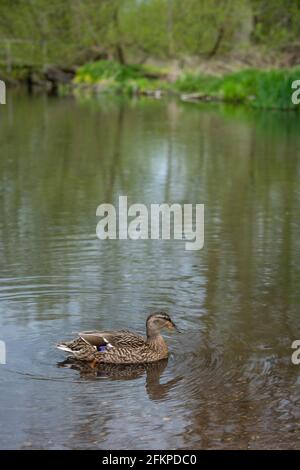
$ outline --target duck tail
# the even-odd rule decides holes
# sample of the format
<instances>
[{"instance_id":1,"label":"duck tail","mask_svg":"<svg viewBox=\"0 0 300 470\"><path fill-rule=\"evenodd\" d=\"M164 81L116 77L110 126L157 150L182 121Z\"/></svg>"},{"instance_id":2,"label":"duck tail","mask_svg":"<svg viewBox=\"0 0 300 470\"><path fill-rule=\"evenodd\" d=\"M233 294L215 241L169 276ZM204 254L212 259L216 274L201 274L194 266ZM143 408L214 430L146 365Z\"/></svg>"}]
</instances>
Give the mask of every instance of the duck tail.
<instances>
[{"instance_id":1,"label":"duck tail","mask_svg":"<svg viewBox=\"0 0 300 470\"><path fill-rule=\"evenodd\" d=\"M74 354L74 351L65 344L63 343L59 344L57 344L56 347L61 350L66 352Z\"/></svg>"}]
</instances>

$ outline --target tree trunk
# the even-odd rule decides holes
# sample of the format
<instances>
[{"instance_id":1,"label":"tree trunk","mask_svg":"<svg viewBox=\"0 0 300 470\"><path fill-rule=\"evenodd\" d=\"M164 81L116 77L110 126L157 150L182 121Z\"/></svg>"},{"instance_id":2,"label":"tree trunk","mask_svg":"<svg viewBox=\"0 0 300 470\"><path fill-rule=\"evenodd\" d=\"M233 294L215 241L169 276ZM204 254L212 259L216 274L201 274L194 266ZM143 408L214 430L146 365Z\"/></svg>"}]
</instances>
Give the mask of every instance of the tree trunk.
<instances>
[{"instance_id":1,"label":"tree trunk","mask_svg":"<svg viewBox=\"0 0 300 470\"><path fill-rule=\"evenodd\" d=\"M217 38L214 45L212 49L208 55L209 60L210 59L215 56L221 44L224 34L225 31L223 26L221 26L218 33Z\"/></svg>"},{"instance_id":2,"label":"tree trunk","mask_svg":"<svg viewBox=\"0 0 300 470\"><path fill-rule=\"evenodd\" d=\"M116 48L116 52L117 60L123 65L127 64L126 63L124 52L122 47L120 43L119 43L114 47Z\"/></svg>"},{"instance_id":3,"label":"tree trunk","mask_svg":"<svg viewBox=\"0 0 300 470\"><path fill-rule=\"evenodd\" d=\"M117 40L115 46L115 48L117 59L124 66L126 62L124 53L123 48L121 43L122 37L120 29L119 20L119 6L116 6L115 10L113 14L113 19L117 36Z\"/></svg>"}]
</instances>

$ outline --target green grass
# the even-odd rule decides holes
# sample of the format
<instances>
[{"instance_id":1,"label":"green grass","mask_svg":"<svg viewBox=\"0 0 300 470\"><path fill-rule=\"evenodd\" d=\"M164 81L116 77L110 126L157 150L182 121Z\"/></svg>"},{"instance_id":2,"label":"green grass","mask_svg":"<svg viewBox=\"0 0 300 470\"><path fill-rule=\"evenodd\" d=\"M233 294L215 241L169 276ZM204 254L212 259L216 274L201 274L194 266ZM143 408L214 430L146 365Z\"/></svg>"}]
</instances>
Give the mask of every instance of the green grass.
<instances>
[{"instance_id":1,"label":"green grass","mask_svg":"<svg viewBox=\"0 0 300 470\"><path fill-rule=\"evenodd\" d=\"M187 74L180 78L174 85L178 91L186 93L198 93L208 95L224 101L246 103L254 107L262 108L285 109L300 109L300 105L294 105L291 100L293 91L291 87L293 81L300 78L300 68L285 70L274 70L264 71L253 69L238 72L225 75L221 77L216 77L205 75L195 75Z\"/></svg>"},{"instance_id":2,"label":"green grass","mask_svg":"<svg viewBox=\"0 0 300 470\"><path fill-rule=\"evenodd\" d=\"M141 66L137 65L128 65L124 66L116 62L103 60L103 61L94 62L88 63L78 69L75 80L76 83L97 83L103 80L113 80L117 82L123 82L127 80L139 78L143 76L143 71Z\"/></svg>"},{"instance_id":3,"label":"green grass","mask_svg":"<svg viewBox=\"0 0 300 470\"><path fill-rule=\"evenodd\" d=\"M222 79L214 76L206 75L199 75L188 73L179 78L173 85L174 89L181 93L200 93L207 94L211 95L216 93Z\"/></svg>"},{"instance_id":4,"label":"green grass","mask_svg":"<svg viewBox=\"0 0 300 470\"><path fill-rule=\"evenodd\" d=\"M102 86L104 90L126 94L143 93L155 90L165 86L160 79L163 78L165 72L154 67L139 65L123 65L113 61L101 60L103 61L94 62L86 64L78 69L74 81L75 84L96 85Z\"/></svg>"},{"instance_id":5,"label":"green grass","mask_svg":"<svg viewBox=\"0 0 300 470\"><path fill-rule=\"evenodd\" d=\"M294 80L300 79L300 68L281 70L264 70L250 69L224 75L220 77L209 75L188 73L183 75L174 83L168 83L166 71L157 68L141 65L122 65L113 61L99 61L86 64L78 69L74 80L74 84L97 85L99 90L123 94L144 94L153 92L158 89L179 94L198 93L226 102L247 104L257 108L290 109L300 109L300 105L294 105L291 100L293 91L291 85Z\"/></svg>"}]
</instances>

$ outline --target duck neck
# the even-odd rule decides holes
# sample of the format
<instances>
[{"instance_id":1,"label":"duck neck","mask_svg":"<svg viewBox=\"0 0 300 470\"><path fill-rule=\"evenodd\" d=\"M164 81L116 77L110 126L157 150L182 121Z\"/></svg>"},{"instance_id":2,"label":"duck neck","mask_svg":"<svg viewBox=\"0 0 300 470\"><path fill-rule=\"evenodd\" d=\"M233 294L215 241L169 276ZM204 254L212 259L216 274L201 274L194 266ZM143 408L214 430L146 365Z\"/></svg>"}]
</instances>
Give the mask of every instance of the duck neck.
<instances>
[{"instance_id":1,"label":"duck neck","mask_svg":"<svg viewBox=\"0 0 300 470\"><path fill-rule=\"evenodd\" d=\"M166 344L160 332L156 331L151 331L148 327L147 330L147 343L154 349L160 351L167 351L168 349Z\"/></svg>"}]
</instances>

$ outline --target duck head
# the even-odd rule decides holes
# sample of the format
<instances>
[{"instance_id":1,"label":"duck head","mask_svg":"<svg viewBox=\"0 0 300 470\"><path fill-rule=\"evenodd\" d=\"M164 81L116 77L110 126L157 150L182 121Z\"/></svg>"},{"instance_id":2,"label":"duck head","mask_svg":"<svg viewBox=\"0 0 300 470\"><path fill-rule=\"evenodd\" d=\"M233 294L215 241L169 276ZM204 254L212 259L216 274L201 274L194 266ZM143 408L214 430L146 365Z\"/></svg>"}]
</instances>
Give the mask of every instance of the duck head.
<instances>
[{"instance_id":1,"label":"duck head","mask_svg":"<svg viewBox=\"0 0 300 470\"><path fill-rule=\"evenodd\" d=\"M147 334L148 337L152 337L157 335L160 334L160 331L165 328L170 329L174 329L178 330L176 326L167 313L163 312L164 311L160 311L158 312L152 313L152 314L148 316L146 324Z\"/></svg>"}]
</instances>

